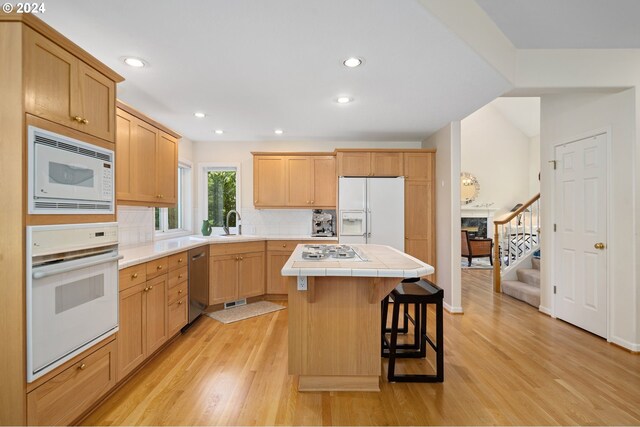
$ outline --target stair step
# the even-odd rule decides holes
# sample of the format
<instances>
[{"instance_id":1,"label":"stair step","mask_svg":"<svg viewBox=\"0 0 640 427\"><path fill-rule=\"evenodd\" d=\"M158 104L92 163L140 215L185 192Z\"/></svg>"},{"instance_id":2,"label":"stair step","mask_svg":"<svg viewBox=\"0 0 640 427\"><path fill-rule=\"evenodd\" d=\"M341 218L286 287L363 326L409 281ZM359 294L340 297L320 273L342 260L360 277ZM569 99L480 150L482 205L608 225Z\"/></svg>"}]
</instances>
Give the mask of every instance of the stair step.
<instances>
[{"instance_id":1,"label":"stair step","mask_svg":"<svg viewBox=\"0 0 640 427\"><path fill-rule=\"evenodd\" d=\"M516 272L519 281L538 288L540 287L540 271L536 269L518 269Z\"/></svg>"},{"instance_id":2,"label":"stair step","mask_svg":"<svg viewBox=\"0 0 640 427\"><path fill-rule=\"evenodd\" d=\"M534 257L532 259L532 268L538 270L540 270L540 258Z\"/></svg>"},{"instance_id":3,"label":"stair step","mask_svg":"<svg viewBox=\"0 0 640 427\"><path fill-rule=\"evenodd\" d=\"M512 297L522 301L537 308L540 306L540 288L518 281L504 280L501 284L502 292Z\"/></svg>"}]
</instances>

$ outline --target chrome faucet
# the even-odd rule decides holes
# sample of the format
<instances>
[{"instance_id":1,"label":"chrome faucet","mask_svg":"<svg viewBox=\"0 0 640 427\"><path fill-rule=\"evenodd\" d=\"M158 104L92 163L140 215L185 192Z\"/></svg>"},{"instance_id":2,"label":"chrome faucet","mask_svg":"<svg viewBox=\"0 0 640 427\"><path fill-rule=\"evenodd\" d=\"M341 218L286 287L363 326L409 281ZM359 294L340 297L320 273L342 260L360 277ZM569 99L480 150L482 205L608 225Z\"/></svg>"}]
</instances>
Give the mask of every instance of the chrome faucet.
<instances>
[{"instance_id":1,"label":"chrome faucet","mask_svg":"<svg viewBox=\"0 0 640 427\"><path fill-rule=\"evenodd\" d=\"M237 225L238 235L241 235L241 230L242 230L240 222L241 221L241 217L239 213L235 210L230 210L227 214L225 224L223 227L223 229L226 235L229 235L229 225L228 227L230 215L235 212L237 219Z\"/></svg>"}]
</instances>

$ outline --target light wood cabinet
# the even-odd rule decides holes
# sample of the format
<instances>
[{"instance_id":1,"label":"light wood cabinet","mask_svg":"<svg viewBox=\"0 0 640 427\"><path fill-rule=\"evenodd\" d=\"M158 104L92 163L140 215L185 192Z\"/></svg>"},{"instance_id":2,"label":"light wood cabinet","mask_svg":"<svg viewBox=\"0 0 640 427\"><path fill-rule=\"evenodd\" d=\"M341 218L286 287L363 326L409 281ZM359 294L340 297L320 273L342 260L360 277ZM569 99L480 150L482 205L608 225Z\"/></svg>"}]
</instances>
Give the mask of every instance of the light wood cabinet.
<instances>
[{"instance_id":1,"label":"light wood cabinet","mask_svg":"<svg viewBox=\"0 0 640 427\"><path fill-rule=\"evenodd\" d=\"M408 152L404 154L405 190L405 252L435 267L436 263L435 248L435 208L434 204L435 198L434 178L435 166L435 153L424 153Z\"/></svg>"},{"instance_id":2,"label":"light wood cabinet","mask_svg":"<svg viewBox=\"0 0 640 427\"><path fill-rule=\"evenodd\" d=\"M258 208L310 208L314 209L329 208L336 208L336 163L335 156L329 155L288 155L262 154L258 155L254 154L254 205Z\"/></svg>"},{"instance_id":3,"label":"light wood cabinet","mask_svg":"<svg viewBox=\"0 0 640 427\"><path fill-rule=\"evenodd\" d=\"M255 208L270 207L286 206L286 178L285 174L286 166L286 157L282 156L254 156L254 204Z\"/></svg>"},{"instance_id":4,"label":"light wood cabinet","mask_svg":"<svg viewBox=\"0 0 640 427\"><path fill-rule=\"evenodd\" d=\"M266 294L288 294L288 277L281 276L281 271L284 265L287 261L298 244L332 244L337 243L337 240L333 241L328 240L316 241L275 240L271 241L267 241L267 250L266 254L267 270Z\"/></svg>"},{"instance_id":5,"label":"light wood cabinet","mask_svg":"<svg viewBox=\"0 0 640 427\"><path fill-rule=\"evenodd\" d=\"M143 283L120 292L119 299L119 330L117 334L117 344L118 350L117 367L117 377L118 381L125 377L145 359L147 354L146 347L147 343L145 334L146 328L146 314L145 310L146 296L145 288L147 284Z\"/></svg>"},{"instance_id":6,"label":"light wood cabinet","mask_svg":"<svg viewBox=\"0 0 640 427\"><path fill-rule=\"evenodd\" d=\"M371 176L380 177L395 177L403 175L403 152L373 152L371 155Z\"/></svg>"},{"instance_id":7,"label":"light wood cabinet","mask_svg":"<svg viewBox=\"0 0 640 427\"><path fill-rule=\"evenodd\" d=\"M371 168L371 152L337 152L338 172L338 176L370 176L372 171Z\"/></svg>"},{"instance_id":8,"label":"light wood cabinet","mask_svg":"<svg viewBox=\"0 0 640 427\"><path fill-rule=\"evenodd\" d=\"M25 110L32 114L111 142L115 142L115 82L79 59L53 41L30 29L25 29L24 51Z\"/></svg>"},{"instance_id":9,"label":"light wood cabinet","mask_svg":"<svg viewBox=\"0 0 640 427\"><path fill-rule=\"evenodd\" d=\"M209 305L217 304L265 294L265 249L264 242L216 244L210 246L209 293Z\"/></svg>"},{"instance_id":10,"label":"light wood cabinet","mask_svg":"<svg viewBox=\"0 0 640 427\"><path fill-rule=\"evenodd\" d=\"M146 346L147 354L149 355L156 351L168 338L168 328L167 305L168 298L167 293L167 276L166 274L145 282L147 286L146 297Z\"/></svg>"},{"instance_id":11,"label":"light wood cabinet","mask_svg":"<svg viewBox=\"0 0 640 427\"><path fill-rule=\"evenodd\" d=\"M116 354L115 341L111 342L97 349L93 349L91 353L74 362L61 372L46 382L27 394L27 425L70 425L116 384L115 365Z\"/></svg>"},{"instance_id":12,"label":"light wood cabinet","mask_svg":"<svg viewBox=\"0 0 640 427\"><path fill-rule=\"evenodd\" d=\"M116 186L118 203L162 207L173 206L177 201L177 186L178 152L179 136L126 104L119 102L116 112L117 131L116 136Z\"/></svg>"},{"instance_id":13,"label":"light wood cabinet","mask_svg":"<svg viewBox=\"0 0 640 427\"><path fill-rule=\"evenodd\" d=\"M338 176L346 176L361 177L366 176L389 177L403 176L403 152L395 151L337 151L338 169Z\"/></svg>"},{"instance_id":14,"label":"light wood cabinet","mask_svg":"<svg viewBox=\"0 0 640 427\"><path fill-rule=\"evenodd\" d=\"M120 270L119 294L119 331L117 337L118 356L117 361L117 381L123 379L181 329L187 323L188 289L187 252L182 252L168 257L164 257Z\"/></svg>"},{"instance_id":15,"label":"light wood cabinet","mask_svg":"<svg viewBox=\"0 0 640 427\"><path fill-rule=\"evenodd\" d=\"M335 156L316 156L311 157L312 171L312 183L311 181L312 193L311 204L314 209L319 208L335 208L337 204L337 191L336 168L336 160Z\"/></svg>"},{"instance_id":16,"label":"light wood cabinet","mask_svg":"<svg viewBox=\"0 0 640 427\"><path fill-rule=\"evenodd\" d=\"M243 254L239 256L238 272L238 298L248 298L265 294L265 255L263 251Z\"/></svg>"}]
</instances>

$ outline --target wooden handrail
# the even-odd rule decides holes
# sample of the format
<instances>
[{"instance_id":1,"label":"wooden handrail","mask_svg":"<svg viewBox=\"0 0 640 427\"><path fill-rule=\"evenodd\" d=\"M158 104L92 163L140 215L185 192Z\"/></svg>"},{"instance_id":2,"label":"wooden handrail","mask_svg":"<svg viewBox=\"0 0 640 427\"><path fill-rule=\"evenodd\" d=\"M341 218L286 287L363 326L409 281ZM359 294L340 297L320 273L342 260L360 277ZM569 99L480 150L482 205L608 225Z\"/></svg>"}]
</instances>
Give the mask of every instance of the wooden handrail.
<instances>
[{"instance_id":1,"label":"wooden handrail","mask_svg":"<svg viewBox=\"0 0 640 427\"><path fill-rule=\"evenodd\" d=\"M530 206L540 198L540 193L534 196L519 208L515 211L510 213L506 218L498 220L494 220L494 225L503 225L509 222L523 212Z\"/></svg>"}]
</instances>

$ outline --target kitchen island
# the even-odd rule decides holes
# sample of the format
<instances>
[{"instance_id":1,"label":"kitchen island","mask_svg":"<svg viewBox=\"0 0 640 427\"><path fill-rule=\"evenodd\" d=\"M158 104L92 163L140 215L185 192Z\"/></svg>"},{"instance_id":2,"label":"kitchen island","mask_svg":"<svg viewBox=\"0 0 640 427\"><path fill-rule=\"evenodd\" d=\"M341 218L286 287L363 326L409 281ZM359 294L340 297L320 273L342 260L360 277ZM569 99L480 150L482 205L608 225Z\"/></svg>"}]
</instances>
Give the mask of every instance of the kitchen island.
<instances>
[{"instance_id":1,"label":"kitchen island","mask_svg":"<svg viewBox=\"0 0 640 427\"><path fill-rule=\"evenodd\" d=\"M298 387L299 391L379 391L379 378L381 374L381 300L405 278L416 278L434 273L434 268L413 257L387 246L366 244L345 246L300 244L281 270L282 276L290 276L288 287L289 295L289 375L299 375Z\"/></svg>"}]
</instances>

